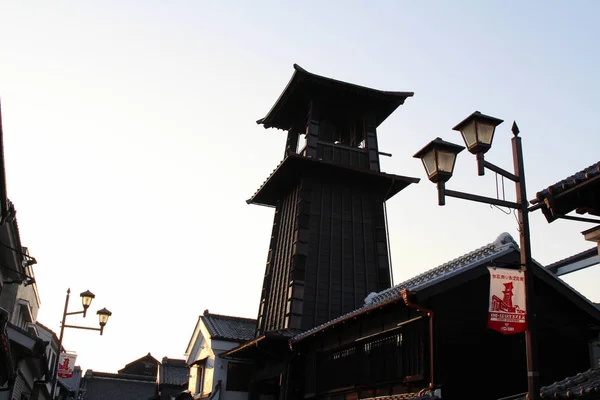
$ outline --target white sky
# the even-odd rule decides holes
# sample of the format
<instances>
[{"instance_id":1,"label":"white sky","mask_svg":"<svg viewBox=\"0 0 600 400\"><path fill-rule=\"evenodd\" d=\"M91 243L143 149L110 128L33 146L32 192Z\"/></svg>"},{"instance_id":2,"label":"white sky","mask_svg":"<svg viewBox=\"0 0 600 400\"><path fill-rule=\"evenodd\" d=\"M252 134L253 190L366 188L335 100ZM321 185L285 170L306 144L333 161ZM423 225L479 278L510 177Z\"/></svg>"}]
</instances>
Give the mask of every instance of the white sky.
<instances>
[{"instance_id":1,"label":"white sky","mask_svg":"<svg viewBox=\"0 0 600 400\"><path fill-rule=\"evenodd\" d=\"M256 318L274 210L245 203L282 158L286 134L254 124L271 108L292 75L294 62L314 73L384 90L415 91L412 97L379 127L380 150L394 155L381 161L386 172L423 178L388 202L394 277L397 283L488 243L506 230L518 240L515 218L484 205L448 198L446 207L438 207L435 185L426 180L421 163L411 156L436 135L460 144L460 136L450 128L476 109L505 120L486 159L512 171L510 124L516 119L523 136L529 200L538 191L598 161L599 136L598 129L600 50L596 42L600 34L600 2L531 1L345 2L184 1L20 2L0 0L0 94L2 101L8 193L17 208L22 242L39 262L35 271L42 302L38 320L58 332L67 287L75 293L70 310L79 309L78 293L88 289L96 294L89 318L70 317L69 324L97 325L95 311L104 306L114 312L102 337L93 332L69 329L65 333L64 347L77 351L81 368L112 372L149 352L159 360L164 356L182 358L199 314L208 308L211 312ZM534 258L546 264L594 246L579 233L592 225L565 220L547 224L539 212L531 216ZM463 151L448 188L495 196L494 175L477 178L475 158ZM569 275L567 282L598 303L598 287L600 267ZM506 182L506 190L514 200L512 183Z\"/></svg>"}]
</instances>

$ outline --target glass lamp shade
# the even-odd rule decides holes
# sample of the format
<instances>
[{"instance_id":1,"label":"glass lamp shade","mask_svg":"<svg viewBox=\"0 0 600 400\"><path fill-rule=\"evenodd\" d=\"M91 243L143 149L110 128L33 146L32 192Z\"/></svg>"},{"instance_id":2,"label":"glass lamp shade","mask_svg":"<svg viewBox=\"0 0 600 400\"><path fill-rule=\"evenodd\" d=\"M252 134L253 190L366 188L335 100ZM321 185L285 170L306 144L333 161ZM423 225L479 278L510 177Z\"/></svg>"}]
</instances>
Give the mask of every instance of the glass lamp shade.
<instances>
[{"instance_id":1,"label":"glass lamp shade","mask_svg":"<svg viewBox=\"0 0 600 400\"><path fill-rule=\"evenodd\" d=\"M504 121L490 116L488 116L483 114L478 111L476 111L453 128L453 130L460 131L466 146L471 153L476 154L487 152L491 147L492 142L496 126L497 126Z\"/></svg>"},{"instance_id":2,"label":"glass lamp shade","mask_svg":"<svg viewBox=\"0 0 600 400\"><path fill-rule=\"evenodd\" d=\"M112 314L110 311L105 308L102 309L97 311L97 313L99 317L99 323L102 328L107 322L109 318Z\"/></svg>"},{"instance_id":3,"label":"glass lamp shade","mask_svg":"<svg viewBox=\"0 0 600 400\"><path fill-rule=\"evenodd\" d=\"M81 293L80 295L82 299L82 304L85 310L86 309L90 306L90 305L95 296L93 293L88 290L86 291Z\"/></svg>"},{"instance_id":4,"label":"glass lamp shade","mask_svg":"<svg viewBox=\"0 0 600 400\"><path fill-rule=\"evenodd\" d=\"M424 166L429 179L435 183L448 181L452 175L457 154L462 151L464 147L447 142L438 137L428 144L413 156L422 160Z\"/></svg>"},{"instance_id":5,"label":"glass lamp shade","mask_svg":"<svg viewBox=\"0 0 600 400\"><path fill-rule=\"evenodd\" d=\"M436 161L437 167L439 172L445 172L451 175L453 172L454 167L457 154L452 152L439 149L436 152Z\"/></svg>"},{"instance_id":6,"label":"glass lamp shade","mask_svg":"<svg viewBox=\"0 0 600 400\"><path fill-rule=\"evenodd\" d=\"M430 179L432 175L434 175L436 171L435 152L432 148L431 150L424 155L423 155L422 159L421 159L425 168L427 174Z\"/></svg>"}]
</instances>

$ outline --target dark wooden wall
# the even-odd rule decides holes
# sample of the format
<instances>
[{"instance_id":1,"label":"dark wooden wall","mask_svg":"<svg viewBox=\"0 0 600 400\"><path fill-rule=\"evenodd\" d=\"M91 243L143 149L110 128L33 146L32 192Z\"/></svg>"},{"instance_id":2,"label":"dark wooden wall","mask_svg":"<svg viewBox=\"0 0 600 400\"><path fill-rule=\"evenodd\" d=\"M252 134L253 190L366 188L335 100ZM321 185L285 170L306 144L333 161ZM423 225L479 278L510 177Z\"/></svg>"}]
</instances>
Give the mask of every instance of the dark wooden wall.
<instances>
[{"instance_id":1,"label":"dark wooden wall","mask_svg":"<svg viewBox=\"0 0 600 400\"><path fill-rule=\"evenodd\" d=\"M288 193L276 207L272 233L267 261L259 311L257 336L267 331L286 328L286 308L288 304L288 291L292 261L292 255L295 245L294 234L298 216L298 206L300 191L298 187Z\"/></svg>"},{"instance_id":2,"label":"dark wooden wall","mask_svg":"<svg viewBox=\"0 0 600 400\"><path fill-rule=\"evenodd\" d=\"M427 323L415 331L416 324L407 324L397 331L392 331L398 324L418 316L414 310L408 310L401 301L357 316L299 342L293 346L305 366L302 392L306 398L350 400L371 396L397 394L427 386L429 381L428 366L429 348ZM443 399L465 399L469 398L495 399L526 392L527 380L524 334L504 335L487 328L487 312L489 297L489 276L485 265L471 273L459 275L448 281L446 289L419 303L434 310L434 331L435 383L442 386ZM543 386L587 370L590 366L588 343L595 331L588 328L594 325L594 320L561 294L540 280L535 280L535 290L538 306L540 380ZM360 354L362 343L382 343L387 346L390 337L403 332L405 348L391 346L383 353ZM381 375L377 368L390 362L384 354L394 354L401 369L387 368L394 376ZM403 377L414 372L405 365L418 365L417 371L423 371L423 379L408 384ZM371 375L360 375L362 370L351 369L356 361L368 368ZM409 340L408 332L421 333L422 340ZM389 380L382 384L382 376Z\"/></svg>"},{"instance_id":3,"label":"dark wooden wall","mask_svg":"<svg viewBox=\"0 0 600 400\"><path fill-rule=\"evenodd\" d=\"M380 291L390 286L390 275L383 205L383 201L363 186L349 181L338 181L324 176L305 178L305 194L310 200L310 218L306 227L308 231L308 242L306 255L304 300L301 329L309 329L362 306L368 293Z\"/></svg>"},{"instance_id":4,"label":"dark wooden wall","mask_svg":"<svg viewBox=\"0 0 600 400\"><path fill-rule=\"evenodd\" d=\"M527 376L524 334L505 335L487 328L487 310L489 298L489 274L484 273L477 278L468 281L463 285L432 298L428 303L435 312L436 363L437 379L443 385L444 399L462 399L467 389L465 382L472 382L472 386L486 388L486 398L499 398L527 391ZM538 320L538 330L540 382L543 386L587 370L590 366L588 348L587 328L591 320L565 298L536 278L535 286Z\"/></svg>"},{"instance_id":5,"label":"dark wooden wall","mask_svg":"<svg viewBox=\"0 0 600 400\"><path fill-rule=\"evenodd\" d=\"M365 183L356 182L349 178L336 178L307 172L299 185L293 190L277 205L258 319L258 335L270 330L289 328L309 329L362 306L367 295L388 288L391 282L386 230L382 195L370 189Z\"/></svg>"}]
</instances>

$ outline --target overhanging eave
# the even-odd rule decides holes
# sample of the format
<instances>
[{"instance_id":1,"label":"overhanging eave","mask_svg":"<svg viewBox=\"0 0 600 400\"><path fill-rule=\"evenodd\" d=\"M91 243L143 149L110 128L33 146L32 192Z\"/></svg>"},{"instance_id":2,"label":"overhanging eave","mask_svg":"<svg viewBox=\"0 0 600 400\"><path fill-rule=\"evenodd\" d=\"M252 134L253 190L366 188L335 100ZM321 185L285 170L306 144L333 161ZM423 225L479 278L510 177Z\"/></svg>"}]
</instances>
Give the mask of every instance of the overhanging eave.
<instances>
[{"instance_id":1,"label":"overhanging eave","mask_svg":"<svg viewBox=\"0 0 600 400\"><path fill-rule=\"evenodd\" d=\"M347 179L353 182L359 182L367 187L373 192L377 192L386 201L411 184L420 182L420 178L407 177L345 166L325 161L313 159L290 153L279 165L250 199L246 203L268 206L275 206L285 195L288 191L296 185L303 176L328 176L338 179Z\"/></svg>"}]
</instances>

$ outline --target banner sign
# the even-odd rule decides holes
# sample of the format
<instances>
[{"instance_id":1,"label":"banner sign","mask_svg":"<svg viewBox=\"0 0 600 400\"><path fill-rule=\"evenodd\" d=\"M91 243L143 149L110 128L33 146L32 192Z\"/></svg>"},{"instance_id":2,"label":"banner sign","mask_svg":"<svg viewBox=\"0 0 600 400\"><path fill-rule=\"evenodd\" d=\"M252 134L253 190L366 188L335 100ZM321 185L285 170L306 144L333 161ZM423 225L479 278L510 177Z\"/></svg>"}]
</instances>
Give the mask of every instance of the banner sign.
<instances>
[{"instance_id":1,"label":"banner sign","mask_svg":"<svg viewBox=\"0 0 600 400\"><path fill-rule=\"evenodd\" d=\"M61 353L58 368L58 377L65 378L71 378L73 375L73 371L77 355L72 353L66 353Z\"/></svg>"},{"instance_id":2,"label":"banner sign","mask_svg":"<svg viewBox=\"0 0 600 400\"><path fill-rule=\"evenodd\" d=\"M490 275L490 288L488 318L488 328L492 329L504 334L513 334L523 332L527 329L525 298L525 279L523 271L510 269L503 269L488 267Z\"/></svg>"}]
</instances>

